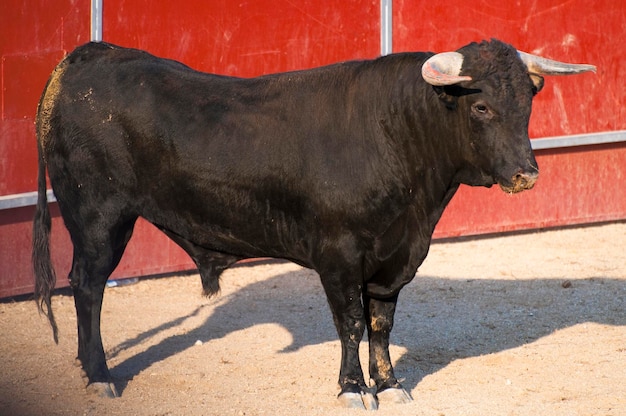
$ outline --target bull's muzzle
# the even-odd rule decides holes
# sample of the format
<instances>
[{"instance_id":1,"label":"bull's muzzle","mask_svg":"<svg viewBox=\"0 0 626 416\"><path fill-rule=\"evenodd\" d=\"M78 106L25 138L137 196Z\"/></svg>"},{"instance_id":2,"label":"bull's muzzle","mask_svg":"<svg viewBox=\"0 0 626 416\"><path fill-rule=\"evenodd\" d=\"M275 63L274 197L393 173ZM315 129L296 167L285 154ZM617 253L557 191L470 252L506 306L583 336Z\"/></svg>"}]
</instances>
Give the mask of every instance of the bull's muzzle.
<instances>
[{"instance_id":1,"label":"bull's muzzle","mask_svg":"<svg viewBox=\"0 0 626 416\"><path fill-rule=\"evenodd\" d=\"M538 178L539 173L536 169L531 172L520 170L516 174L512 176L510 184L500 184L501 189L506 192L511 194L520 192L525 190L529 190L533 188Z\"/></svg>"}]
</instances>

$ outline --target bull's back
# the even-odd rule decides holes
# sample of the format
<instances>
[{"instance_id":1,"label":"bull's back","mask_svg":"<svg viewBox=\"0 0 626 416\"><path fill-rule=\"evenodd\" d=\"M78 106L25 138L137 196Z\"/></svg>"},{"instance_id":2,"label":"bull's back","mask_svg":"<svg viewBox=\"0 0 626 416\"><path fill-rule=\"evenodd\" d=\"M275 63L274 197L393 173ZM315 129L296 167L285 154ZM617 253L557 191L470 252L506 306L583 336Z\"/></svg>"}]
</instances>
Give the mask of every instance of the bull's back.
<instances>
[{"instance_id":1,"label":"bull's back","mask_svg":"<svg viewBox=\"0 0 626 416\"><path fill-rule=\"evenodd\" d=\"M40 138L46 152L53 152L54 146L47 146L48 140L62 141L67 150L78 148L108 151L111 158L123 153L118 145L127 147L126 157L136 157L140 161L152 156L179 158L191 164L202 161L218 170L233 166L250 155L257 162L248 164L248 168L274 167L283 158L309 154L311 149L303 149L302 131L313 132L320 129L319 123L334 124L327 116L315 114L325 107L319 85L314 86L304 80L292 81L306 72L295 75L281 74L253 79L242 79L197 72L178 62L155 57L145 52L101 43L90 43L78 48L64 59L55 70L42 97L38 119ZM48 134L54 127L54 134Z\"/></svg>"},{"instance_id":2,"label":"bull's back","mask_svg":"<svg viewBox=\"0 0 626 416\"><path fill-rule=\"evenodd\" d=\"M208 160L207 156L211 150L226 155L237 147L236 121L228 119L236 110L237 103L228 103L241 80L196 72L178 62L155 57L145 52L99 43L90 43L76 49L59 64L51 76L40 103L37 121L39 141L47 160L73 159L74 172L78 175L89 175L95 178L125 174L127 185L135 185L135 192L153 182L156 174L166 175L176 168L202 175L203 169L198 165L201 160ZM48 166L52 176L59 167L53 163ZM88 169L79 172L80 165ZM231 140L222 140L227 135Z\"/></svg>"},{"instance_id":3,"label":"bull's back","mask_svg":"<svg viewBox=\"0 0 626 416\"><path fill-rule=\"evenodd\" d=\"M55 70L43 96L38 119L40 137L54 191L61 204L103 206L115 201L116 209L139 216L203 245L220 249L239 244L247 255L279 255L285 246L303 244L301 240L310 237L309 228L323 224L353 222L378 223L367 218L368 196L380 192L371 188L380 183L378 166L390 166L379 158L375 143L360 134L367 129L356 102L352 114L345 114L347 92L355 63L315 70L273 75L254 79L243 79L200 73L174 61L158 58L144 52L97 43L90 43L73 51ZM348 117L355 121L356 128L347 121ZM255 245L264 249L255 253Z\"/></svg>"}]
</instances>

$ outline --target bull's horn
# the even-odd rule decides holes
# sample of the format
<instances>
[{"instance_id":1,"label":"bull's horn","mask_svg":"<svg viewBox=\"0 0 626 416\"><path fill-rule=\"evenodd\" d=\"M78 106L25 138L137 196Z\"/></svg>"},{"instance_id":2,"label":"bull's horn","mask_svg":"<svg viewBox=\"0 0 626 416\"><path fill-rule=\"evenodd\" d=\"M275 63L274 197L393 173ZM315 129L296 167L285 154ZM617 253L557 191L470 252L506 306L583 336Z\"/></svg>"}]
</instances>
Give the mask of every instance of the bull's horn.
<instances>
[{"instance_id":1,"label":"bull's horn","mask_svg":"<svg viewBox=\"0 0 626 416\"><path fill-rule=\"evenodd\" d=\"M520 51L518 51L519 56L527 67L529 73L539 75L564 75L577 74L590 71L596 72L596 68L594 65L582 64L573 64L560 62L544 58L540 56L530 54Z\"/></svg>"},{"instance_id":2,"label":"bull's horn","mask_svg":"<svg viewBox=\"0 0 626 416\"><path fill-rule=\"evenodd\" d=\"M468 76L460 76L460 74L464 58L463 55L457 52L443 52L435 55L429 58L422 66L422 76L427 83L436 86L452 85L464 81L470 81L472 78Z\"/></svg>"}]
</instances>

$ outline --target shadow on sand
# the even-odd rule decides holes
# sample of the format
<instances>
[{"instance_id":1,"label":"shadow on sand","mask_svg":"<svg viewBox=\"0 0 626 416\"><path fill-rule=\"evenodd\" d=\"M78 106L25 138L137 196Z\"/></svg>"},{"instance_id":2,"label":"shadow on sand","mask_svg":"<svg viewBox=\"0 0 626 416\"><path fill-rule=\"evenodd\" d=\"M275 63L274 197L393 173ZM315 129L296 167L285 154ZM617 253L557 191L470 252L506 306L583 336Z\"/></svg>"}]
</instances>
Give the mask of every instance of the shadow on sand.
<instances>
[{"instance_id":1,"label":"shadow on sand","mask_svg":"<svg viewBox=\"0 0 626 416\"><path fill-rule=\"evenodd\" d=\"M483 355L513 348L532 342L557 330L588 322L613 325L626 325L626 288L623 281L600 277L574 281L570 287L558 279L514 280L465 280L422 276L418 276L401 293L391 343L407 348L401 357L394 357L397 377L405 378L404 385L410 392L426 376L443 368L456 359ZM207 342L255 325L271 323L280 325L291 333L293 342L281 352L295 351L305 346L314 345L338 339L321 285L316 274L309 270L302 269L280 275L249 285L226 297L203 324L183 334L171 336L116 365L111 371L120 392L126 387L127 381L153 364L185 350L197 340ZM108 355L115 356L119 351L139 345L162 331L175 327L201 311L202 306L192 313L151 329L114 347ZM338 355L336 362L338 372L340 360Z\"/></svg>"}]
</instances>

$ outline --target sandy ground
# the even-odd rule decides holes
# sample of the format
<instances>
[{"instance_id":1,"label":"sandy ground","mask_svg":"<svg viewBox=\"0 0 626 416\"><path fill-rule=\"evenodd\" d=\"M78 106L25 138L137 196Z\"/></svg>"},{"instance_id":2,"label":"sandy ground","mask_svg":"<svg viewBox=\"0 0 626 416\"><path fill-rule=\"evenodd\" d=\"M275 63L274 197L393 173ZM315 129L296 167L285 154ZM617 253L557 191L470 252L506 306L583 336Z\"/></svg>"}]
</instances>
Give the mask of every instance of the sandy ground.
<instances>
[{"instance_id":1,"label":"sandy ground","mask_svg":"<svg viewBox=\"0 0 626 416\"><path fill-rule=\"evenodd\" d=\"M61 336L59 345L55 346L46 320L38 315L33 301L0 301L0 415L353 415L365 412L337 408L336 400L340 347L317 274L287 262L238 266L224 273L220 297L203 299L197 274L142 279L137 284L107 289L103 314L103 336L109 364L121 397L116 399L101 399L86 392L78 368L73 365L76 350L75 319L72 297L62 293L52 298ZM391 350L397 372L415 400L406 406L381 403L378 415L626 415L626 222L589 227L436 243L415 279L401 294ZM366 342L362 343L362 360L367 363Z\"/></svg>"}]
</instances>

